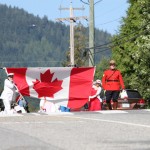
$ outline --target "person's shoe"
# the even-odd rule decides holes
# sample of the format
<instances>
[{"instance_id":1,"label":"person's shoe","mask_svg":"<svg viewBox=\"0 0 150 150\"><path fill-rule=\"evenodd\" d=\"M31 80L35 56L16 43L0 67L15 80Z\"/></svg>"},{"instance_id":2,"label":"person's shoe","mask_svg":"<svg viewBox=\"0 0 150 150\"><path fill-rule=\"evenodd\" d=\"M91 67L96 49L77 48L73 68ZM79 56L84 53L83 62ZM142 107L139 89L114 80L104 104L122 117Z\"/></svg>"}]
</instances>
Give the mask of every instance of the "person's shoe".
<instances>
[{"instance_id":1,"label":"person's shoe","mask_svg":"<svg viewBox=\"0 0 150 150\"><path fill-rule=\"evenodd\" d=\"M113 104L113 110L117 110L117 104L119 103L115 102Z\"/></svg>"},{"instance_id":2,"label":"person's shoe","mask_svg":"<svg viewBox=\"0 0 150 150\"><path fill-rule=\"evenodd\" d=\"M113 110L112 109L111 103L107 103L107 108L105 109L109 110Z\"/></svg>"},{"instance_id":3,"label":"person's shoe","mask_svg":"<svg viewBox=\"0 0 150 150\"><path fill-rule=\"evenodd\" d=\"M16 112L18 113L22 113L22 111L20 110L18 111Z\"/></svg>"}]
</instances>

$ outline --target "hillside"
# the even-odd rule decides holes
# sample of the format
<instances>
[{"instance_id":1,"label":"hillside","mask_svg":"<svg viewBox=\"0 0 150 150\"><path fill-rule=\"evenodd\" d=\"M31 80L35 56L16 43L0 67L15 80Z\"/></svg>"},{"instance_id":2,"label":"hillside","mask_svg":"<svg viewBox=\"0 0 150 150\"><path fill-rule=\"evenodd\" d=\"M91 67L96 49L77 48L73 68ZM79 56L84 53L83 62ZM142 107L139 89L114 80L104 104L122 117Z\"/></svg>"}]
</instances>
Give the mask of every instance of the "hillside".
<instances>
[{"instance_id":1,"label":"hillside","mask_svg":"<svg viewBox=\"0 0 150 150\"><path fill-rule=\"evenodd\" d=\"M1 56L0 61L1 67L33 67L37 66L42 67L51 66L49 67L58 66L62 66L62 62L66 59L66 52L69 48L69 26L59 23L48 20L46 16L43 18L30 14L22 9L19 9L15 7L13 8L9 6L3 5L0 4L0 19L1 17L0 26L0 46ZM95 45L100 45L109 42L111 35L106 32L101 31L96 29L96 38ZM96 60L97 64L100 60L100 57L104 55L109 56L111 51L105 51L102 53L96 53ZM88 35L88 29L86 29L87 33ZM87 41L88 44L88 38Z\"/></svg>"},{"instance_id":2,"label":"hillside","mask_svg":"<svg viewBox=\"0 0 150 150\"><path fill-rule=\"evenodd\" d=\"M1 55L0 60L0 67L47 67L62 66L62 64L66 59L66 54L69 49L69 33L70 31L69 26L59 23L48 20L46 16L43 18L30 14L22 9L14 8L4 5L0 5L0 50ZM96 29L96 38L95 45L100 45L109 42L111 35L106 32L101 31ZM0 94L3 89L4 78L6 78L6 73L2 68L0 71ZM38 109L39 100L30 100L30 98L26 98L30 101L29 105L30 110L34 110ZM105 51L101 53L96 53L96 62L99 63L101 57L106 56L110 56L110 51ZM84 36L88 37L88 28L85 28L86 31ZM86 44L84 44L88 46L88 40L87 38Z\"/></svg>"}]
</instances>

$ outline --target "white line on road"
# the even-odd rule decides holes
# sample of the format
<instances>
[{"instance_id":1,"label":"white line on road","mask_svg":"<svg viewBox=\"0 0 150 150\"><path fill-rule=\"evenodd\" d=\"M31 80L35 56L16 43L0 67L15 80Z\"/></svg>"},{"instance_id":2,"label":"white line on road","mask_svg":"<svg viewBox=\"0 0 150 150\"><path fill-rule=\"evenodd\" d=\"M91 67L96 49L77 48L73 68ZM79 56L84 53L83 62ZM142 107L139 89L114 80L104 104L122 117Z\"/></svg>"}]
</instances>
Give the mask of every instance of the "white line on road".
<instances>
[{"instance_id":1,"label":"white line on road","mask_svg":"<svg viewBox=\"0 0 150 150\"><path fill-rule=\"evenodd\" d=\"M41 114L37 113L29 113L37 116L41 116Z\"/></svg>"},{"instance_id":2,"label":"white line on road","mask_svg":"<svg viewBox=\"0 0 150 150\"><path fill-rule=\"evenodd\" d=\"M70 112L50 112L52 113L47 113L47 115L74 115L74 113Z\"/></svg>"},{"instance_id":3,"label":"white line on road","mask_svg":"<svg viewBox=\"0 0 150 150\"><path fill-rule=\"evenodd\" d=\"M22 117L24 115L18 114L0 114L0 117L17 117L15 116L19 117Z\"/></svg>"},{"instance_id":4,"label":"white line on road","mask_svg":"<svg viewBox=\"0 0 150 150\"><path fill-rule=\"evenodd\" d=\"M69 112L51 112L49 113L30 113L30 114L38 116L45 115L49 115L47 116L52 115L73 115L75 113Z\"/></svg>"},{"instance_id":5,"label":"white line on road","mask_svg":"<svg viewBox=\"0 0 150 150\"><path fill-rule=\"evenodd\" d=\"M63 121L37 121L39 122L35 121L31 122L25 121L26 122L20 121L22 122L1 122L1 124L7 124L5 125L14 124L65 124L65 122ZM81 122L83 122L82 120Z\"/></svg>"},{"instance_id":6,"label":"white line on road","mask_svg":"<svg viewBox=\"0 0 150 150\"><path fill-rule=\"evenodd\" d=\"M104 114L115 114L120 113L118 114L124 113L128 113L128 112L120 110L108 110L104 111L94 111L97 112Z\"/></svg>"},{"instance_id":7,"label":"white line on road","mask_svg":"<svg viewBox=\"0 0 150 150\"><path fill-rule=\"evenodd\" d=\"M85 120L96 121L105 122L112 123L121 124L133 126L141 127L150 128L150 125L137 124L133 123L119 121L109 120L100 119L94 118L85 118L81 117L69 116L62 116L65 117L75 119L80 119Z\"/></svg>"},{"instance_id":8,"label":"white line on road","mask_svg":"<svg viewBox=\"0 0 150 150\"><path fill-rule=\"evenodd\" d=\"M150 111L150 109L142 109L145 111Z\"/></svg>"}]
</instances>

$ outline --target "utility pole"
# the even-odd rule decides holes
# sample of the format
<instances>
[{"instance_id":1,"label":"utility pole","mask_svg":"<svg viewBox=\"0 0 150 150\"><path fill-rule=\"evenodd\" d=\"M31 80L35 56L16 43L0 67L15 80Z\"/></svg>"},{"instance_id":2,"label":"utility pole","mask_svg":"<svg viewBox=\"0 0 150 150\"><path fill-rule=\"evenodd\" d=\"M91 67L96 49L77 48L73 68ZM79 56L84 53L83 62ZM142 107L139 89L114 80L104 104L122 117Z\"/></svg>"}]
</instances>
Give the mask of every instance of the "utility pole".
<instances>
[{"instance_id":1,"label":"utility pole","mask_svg":"<svg viewBox=\"0 0 150 150\"><path fill-rule=\"evenodd\" d=\"M94 45L95 39L95 29L94 31L95 25L95 21L94 17L95 19L94 5L102 1L103 0L97 0L95 3L94 0L79 0L85 4L89 5L89 66L94 66L95 64L95 48L94 50L95 43Z\"/></svg>"},{"instance_id":2,"label":"utility pole","mask_svg":"<svg viewBox=\"0 0 150 150\"><path fill-rule=\"evenodd\" d=\"M95 57L94 53L95 53L94 45L95 37L94 26L95 28L94 13L94 0L89 0L90 11L89 18L89 65L90 67L95 65L95 58L93 57Z\"/></svg>"},{"instance_id":3,"label":"utility pole","mask_svg":"<svg viewBox=\"0 0 150 150\"><path fill-rule=\"evenodd\" d=\"M61 22L64 21L69 21L70 23L70 66L74 66L75 65L74 60L74 22L76 22L76 20L84 19L87 20L87 17L83 16L79 17L74 17L73 11L76 10L84 10L84 7L80 8L73 8L72 6L72 2L71 0L70 8L64 8L60 7L60 10L70 10L70 17L68 18L57 18L56 20Z\"/></svg>"}]
</instances>

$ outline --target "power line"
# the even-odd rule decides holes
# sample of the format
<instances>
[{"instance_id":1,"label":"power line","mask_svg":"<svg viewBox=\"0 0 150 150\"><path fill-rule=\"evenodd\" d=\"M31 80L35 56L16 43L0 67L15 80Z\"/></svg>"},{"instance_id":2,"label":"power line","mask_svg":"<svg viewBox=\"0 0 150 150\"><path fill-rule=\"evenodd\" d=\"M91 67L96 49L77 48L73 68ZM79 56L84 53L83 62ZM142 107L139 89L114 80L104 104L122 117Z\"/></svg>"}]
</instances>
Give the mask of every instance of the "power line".
<instances>
[{"instance_id":1,"label":"power line","mask_svg":"<svg viewBox=\"0 0 150 150\"><path fill-rule=\"evenodd\" d=\"M82 0L79 0L83 3L89 5L89 1L89 0L88 1L88 2L86 2ZM98 1L94 3L94 5L102 1L103 0L98 0Z\"/></svg>"},{"instance_id":2,"label":"power line","mask_svg":"<svg viewBox=\"0 0 150 150\"><path fill-rule=\"evenodd\" d=\"M137 31L140 32L138 31L144 28L148 25L150 24L150 23L149 23L145 25L140 28L139 29L139 30L131 32L130 34L120 37L119 40L120 40L129 36L137 32ZM113 42L104 43L106 44L99 45L92 47L91 47L87 49L99 48L103 46L111 44L115 42L116 41L111 41Z\"/></svg>"},{"instance_id":3,"label":"power line","mask_svg":"<svg viewBox=\"0 0 150 150\"><path fill-rule=\"evenodd\" d=\"M109 10L96 16L95 18L100 18L98 17L104 16L111 13L111 12L116 11L123 8L126 3L123 3L123 4ZM119 8L119 9L118 10L118 8Z\"/></svg>"},{"instance_id":4,"label":"power line","mask_svg":"<svg viewBox=\"0 0 150 150\"><path fill-rule=\"evenodd\" d=\"M115 42L116 41L111 41L113 42L109 42L98 46L95 46L95 49L105 48L107 48L102 50L96 51L92 54L95 55L95 54L110 50L110 48L108 48L109 44L111 44ZM136 35L137 36L132 37L129 39L125 41L119 43L119 44L111 46L111 48L113 48L120 45L133 40L134 39L140 36L144 33L148 31L147 30L141 33ZM83 62L87 61L88 56L87 58L88 55L87 55L90 48L85 48L84 51L85 49L84 55L86 56L83 56L82 58L83 60L83 57L85 58L85 61ZM136 31L132 32L131 33L120 38L119 39L119 40L127 37L133 34L133 33L137 33L137 31L135 32ZM149 23L145 25L140 28L138 31L139 33L139 30L143 29L144 28L148 25L150 24L150 23ZM106 47L103 47L104 46Z\"/></svg>"},{"instance_id":5,"label":"power line","mask_svg":"<svg viewBox=\"0 0 150 150\"><path fill-rule=\"evenodd\" d=\"M102 25L111 23L119 20L120 18L121 20L121 17L116 19L103 23L99 24L96 25Z\"/></svg>"},{"instance_id":6,"label":"power line","mask_svg":"<svg viewBox=\"0 0 150 150\"><path fill-rule=\"evenodd\" d=\"M98 0L98 1L93 4L95 5L103 0Z\"/></svg>"},{"instance_id":7,"label":"power line","mask_svg":"<svg viewBox=\"0 0 150 150\"><path fill-rule=\"evenodd\" d=\"M130 39L123 42L115 45L110 48L113 48L120 45L128 42L131 41L136 38L142 35L144 35L142 34L148 31L145 31L131 38ZM106 49L99 51L98 51L94 53L99 53L107 50L111 50L107 48L108 49Z\"/></svg>"},{"instance_id":8,"label":"power line","mask_svg":"<svg viewBox=\"0 0 150 150\"><path fill-rule=\"evenodd\" d=\"M89 1L87 2L86 2L82 0L79 0L83 3L89 5Z\"/></svg>"},{"instance_id":9,"label":"power line","mask_svg":"<svg viewBox=\"0 0 150 150\"><path fill-rule=\"evenodd\" d=\"M112 48L113 48L120 45L128 42L131 41L136 38L142 35L144 35L142 34L148 31L145 31L131 38L130 39L118 44L111 47ZM94 53L92 54L94 55L98 53L99 53L110 50L111 49L107 48L99 51L97 51ZM85 62L87 60L86 56L85 58ZM89 50L89 49L88 48L88 50Z\"/></svg>"}]
</instances>

